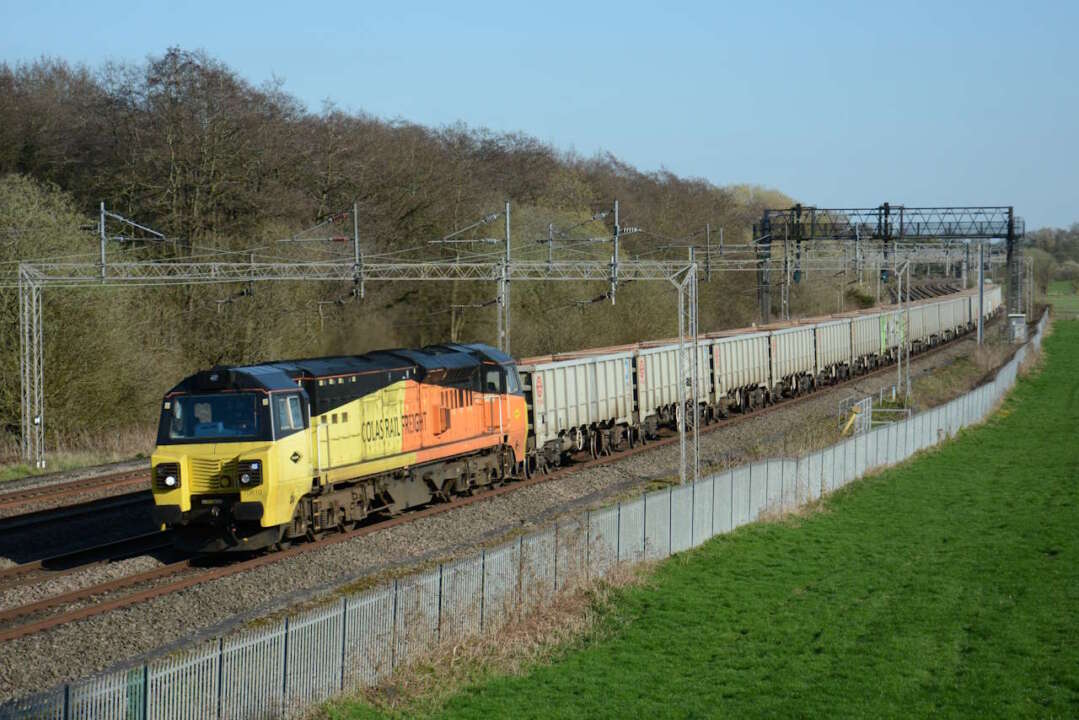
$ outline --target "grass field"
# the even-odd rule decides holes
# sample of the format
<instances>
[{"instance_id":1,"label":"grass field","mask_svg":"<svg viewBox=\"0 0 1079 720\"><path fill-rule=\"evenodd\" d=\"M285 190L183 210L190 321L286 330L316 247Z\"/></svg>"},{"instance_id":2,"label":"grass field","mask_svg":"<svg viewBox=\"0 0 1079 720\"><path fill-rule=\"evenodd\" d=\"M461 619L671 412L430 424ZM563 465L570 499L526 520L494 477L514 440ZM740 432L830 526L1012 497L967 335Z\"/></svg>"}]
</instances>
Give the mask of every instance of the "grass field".
<instances>
[{"instance_id":1,"label":"grass field","mask_svg":"<svg viewBox=\"0 0 1079 720\"><path fill-rule=\"evenodd\" d=\"M1048 358L1042 373L1022 381L998 414L983 426L916 461L868 479L834 495L803 517L746 527L662 564L646 585L623 591L591 636L566 649L553 664L534 666L522 677L489 676L433 709L421 701L403 711L449 718L552 717L1079 717L1079 406L1079 322L1061 322L1046 342ZM358 701L325 710L331 718L385 718L385 712Z\"/></svg>"},{"instance_id":2,"label":"grass field","mask_svg":"<svg viewBox=\"0 0 1079 720\"><path fill-rule=\"evenodd\" d=\"M1072 285L1069 281L1052 281L1049 287L1047 300L1049 304L1053 305L1055 309L1069 313L1079 313L1079 294L1076 293Z\"/></svg>"}]
</instances>

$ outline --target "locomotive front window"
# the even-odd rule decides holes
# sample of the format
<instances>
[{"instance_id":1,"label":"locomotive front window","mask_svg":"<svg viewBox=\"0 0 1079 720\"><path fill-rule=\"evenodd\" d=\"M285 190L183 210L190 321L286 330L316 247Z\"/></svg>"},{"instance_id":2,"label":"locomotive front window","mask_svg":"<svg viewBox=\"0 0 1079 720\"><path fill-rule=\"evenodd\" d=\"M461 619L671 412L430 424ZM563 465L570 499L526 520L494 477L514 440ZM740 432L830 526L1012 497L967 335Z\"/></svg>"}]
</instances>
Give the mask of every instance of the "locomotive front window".
<instances>
[{"instance_id":1,"label":"locomotive front window","mask_svg":"<svg viewBox=\"0 0 1079 720\"><path fill-rule=\"evenodd\" d=\"M264 438L268 436L268 425L261 409L260 396L253 393L221 393L210 395L176 396L166 401L159 429L159 444L190 442L204 442L217 440L238 441Z\"/></svg>"}]
</instances>

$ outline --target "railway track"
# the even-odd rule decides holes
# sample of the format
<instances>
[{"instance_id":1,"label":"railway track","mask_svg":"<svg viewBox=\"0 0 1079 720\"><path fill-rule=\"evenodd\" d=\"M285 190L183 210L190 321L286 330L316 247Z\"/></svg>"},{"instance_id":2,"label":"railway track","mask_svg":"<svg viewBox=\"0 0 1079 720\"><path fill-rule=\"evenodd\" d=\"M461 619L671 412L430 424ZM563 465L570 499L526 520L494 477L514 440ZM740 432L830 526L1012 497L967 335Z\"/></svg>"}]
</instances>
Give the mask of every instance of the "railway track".
<instances>
[{"instance_id":1,"label":"railway track","mask_svg":"<svg viewBox=\"0 0 1079 720\"><path fill-rule=\"evenodd\" d=\"M140 505L148 506L153 502L150 490L145 490L98 498L79 503L29 511L24 513L0 517L0 535L6 535L19 531L26 531L40 526L58 523L105 512Z\"/></svg>"},{"instance_id":2,"label":"railway track","mask_svg":"<svg viewBox=\"0 0 1079 720\"><path fill-rule=\"evenodd\" d=\"M149 479L148 469L116 473L70 482L56 483L17 490L0 494L0 509L4 509L69 497L77 497L105 490L134 487L148 487Z\"/></svg>"},{"instance_id":3,"label":"railway track","mask_svg":"<svg viewBox=\"0 0 1079 720\"><path fill-rule=\"evenodd\" d=\"M184 590L197 584L234 575L423 518L451 511L526 487L559 479L577 471L621 460L679 442L678 434L670 430L666 436L610 455L591 457L585 451L577 455L578 462L548 472L498 486L469 497L465 497L350 530L337 533L283 550L209 567L197 558L180 559L157 568L55 596L0 612L0 642L35 634L60 625L85 619ZM701 433L713 432L744 421L819 398L821 393L811 392L753 412L736 415L699 427ZM887 365L828 387L824 389L839 389L895 370L895 365ZM0 572L0 586L7 577L18 578L44 570L38 562ZM948 343L918 354L918 359L931 356L952 345ZM53 560L43 560L45 566Z\"/></svg>"},{"instance_id":4,"label":"railway track","mask_svg":"<svg viewBox=\"0 0 1079 720\"><path fill-rule=\"evenodd\" d=\"M84 570L90 567L104 565L159 550L170 548L173 542L170 533L152 532L65 553L17 565L0 570L0 591L38 583Z\"/></svg>"}]
</instances>

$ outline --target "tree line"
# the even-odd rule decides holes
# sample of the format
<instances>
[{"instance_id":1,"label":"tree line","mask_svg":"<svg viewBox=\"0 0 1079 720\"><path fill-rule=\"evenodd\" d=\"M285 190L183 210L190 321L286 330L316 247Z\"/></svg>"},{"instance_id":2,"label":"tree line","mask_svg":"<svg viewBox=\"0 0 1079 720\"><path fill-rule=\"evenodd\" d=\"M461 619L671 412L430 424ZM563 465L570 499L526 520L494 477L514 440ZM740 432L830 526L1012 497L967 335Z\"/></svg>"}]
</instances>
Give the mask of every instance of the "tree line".
<instances>
[{"instance_id":1,"label":"tree line","mask_svg":"<svg viewBox=\"0 0 1079 720\"><path fill-rule=\"evenodd\" d=\"M724 228L727 243L748 241L751 224L765 207L786 207L793 201L778 191L745 185L719 187L703 179L640 170L609 154L585 157L561 151L526 135L456 125L433 127L341 110L330 104L311 112L276 81L256 85L204 52L172 48L139 63L108 63L96 69L50 58L0 67L0 270L10 276L17 260L46 257L95 258L98 203L162 232L168 239L109 242L109 257L131 259L193 258L244 259L251 252L282 259L329 259L351 257L351 244L311 238L352 236L340 214L357 204L362 249L368 257L457 257L459 252L493 251L479 246L427 246L429 240L446 236L512 201L515 257L544 258L547 238L554 236L556 258L609 258L610 246L586 241L612 231L611 202L620 200L623 223L646 230L623 240L624 257L685 257L687 242L703 244L703 227ZM458 340L494 342L494 288L481 283L371 284L362 302L340 283L293 283L255 287L182 287L132 290L102 289L45 293L47 413L54 439L152 426L161 394L184 375L200 367ZM620 289L617 306L601 301L606 286L528 283L513 287L513 347L518 356L671 335L677 332L674 289L658 283L628 283ZM701 327L708 330L747 324L756 316L753 274L731 273L701 289ZM19 421L17 305L13 289L0 289L0 426L13 433ZM822 309L834 306L834 290L820 293ZM815 297L810 289L799 289L809 310ZM487 225L467 238L501 233Z\"/></svg>"}]
</instances>

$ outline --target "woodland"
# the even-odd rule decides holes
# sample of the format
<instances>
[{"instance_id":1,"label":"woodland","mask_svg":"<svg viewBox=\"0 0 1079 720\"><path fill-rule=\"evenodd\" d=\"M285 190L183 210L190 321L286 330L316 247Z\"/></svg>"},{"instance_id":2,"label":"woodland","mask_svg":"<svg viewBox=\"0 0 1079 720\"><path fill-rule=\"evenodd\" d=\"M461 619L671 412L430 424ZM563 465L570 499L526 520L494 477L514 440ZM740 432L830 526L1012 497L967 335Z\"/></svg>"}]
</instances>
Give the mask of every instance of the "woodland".
<instances>
[{"instance_id":1,"label":"woodland","mask_svg":"<svg viewBox=\"0 0 1079 720\"><path fill-rule=\"evenodd\" d=\"M644 172L608 153L583 158L527 136L459 125L432 127L340 109L330 103L311 112L278 80L256 85L204 52L173 48L139 63L111 63L93 69L50 58L0 67L0 305L0 452L13 454L19 422L18 302L14 282L18 262L32 259L97 262L99 205L164 234L161 240L120 225L109 228L108 259L246 261L251 255L282 260L352 260L353 206L362 250L368 260L497 258L502 245L479 243L431 244L451 234L463 240L503 239L503 218L460 232L510 202L514 258L610 259L614 201L619 200L621 226L639 230L621 240L621 258L686 258L689 245L704 245L707 225L712 243L746 243L763 209L788 207L795 201L778 191L749 185L722 186L663 170ZM496 342L496 286L479 282L369 283L361 300L352 283L286 282L274 284L46 290L43 304L48 445L62 447L149 443L161 394L198 368L456 341ZM515 283L512 290L512 350L517 357L675 335L677 331L676 296L670 283L624 283L612 305L605 283ZM701 330L745 326L757 319L754 273L728 271L700 284ZM798 313L833 312L846 301L831 278L808 278L791 292ZM1077 243L1046 236L1045 257ZM851 302L864 301L864 292L849 288Z\"/></svg>"}]
</instances>

